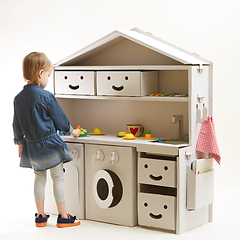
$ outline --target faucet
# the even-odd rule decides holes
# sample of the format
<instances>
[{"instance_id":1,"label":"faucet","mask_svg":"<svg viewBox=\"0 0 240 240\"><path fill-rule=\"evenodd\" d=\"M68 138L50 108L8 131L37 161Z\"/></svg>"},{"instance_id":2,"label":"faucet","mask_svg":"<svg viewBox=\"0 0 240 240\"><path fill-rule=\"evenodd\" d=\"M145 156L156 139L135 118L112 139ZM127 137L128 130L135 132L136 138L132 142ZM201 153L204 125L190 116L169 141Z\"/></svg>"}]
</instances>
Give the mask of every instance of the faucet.
<instances>
[{"instance_id":1,"label":"faucet","mask_svg":"<svg viewBox=\"0 0 240 240\"><path fill-rule=\"evenodd\" d=\"M183 140L183 115L173 115L173 122L174 124L178 122L179 122L178 129L178 140L181 141Z\"/></svg>"}]
</instances>

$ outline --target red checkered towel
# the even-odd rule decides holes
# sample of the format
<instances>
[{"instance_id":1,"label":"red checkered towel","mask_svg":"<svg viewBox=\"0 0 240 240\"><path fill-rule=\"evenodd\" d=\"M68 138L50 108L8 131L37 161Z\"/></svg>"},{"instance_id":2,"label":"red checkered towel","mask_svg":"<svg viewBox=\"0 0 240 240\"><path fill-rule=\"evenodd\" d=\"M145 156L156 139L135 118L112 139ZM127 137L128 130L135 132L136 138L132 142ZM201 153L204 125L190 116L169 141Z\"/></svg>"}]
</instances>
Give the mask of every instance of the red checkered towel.
<instances>
[{"instance_id":1,"label":"red checkered towel","mask_svg":"<svg viewBox=\"0 0 240 240\"><path fill-rule=\"evenodd\" d=\"M220 165L221 159L219 150L216 137L215 130L215 126L213 120L211 116L207 116L204 118L204 122L202 124L200 132L197 143L196 150L201 152L208 153L216 160L219 165Z\"/></svg>"}]
</instances>

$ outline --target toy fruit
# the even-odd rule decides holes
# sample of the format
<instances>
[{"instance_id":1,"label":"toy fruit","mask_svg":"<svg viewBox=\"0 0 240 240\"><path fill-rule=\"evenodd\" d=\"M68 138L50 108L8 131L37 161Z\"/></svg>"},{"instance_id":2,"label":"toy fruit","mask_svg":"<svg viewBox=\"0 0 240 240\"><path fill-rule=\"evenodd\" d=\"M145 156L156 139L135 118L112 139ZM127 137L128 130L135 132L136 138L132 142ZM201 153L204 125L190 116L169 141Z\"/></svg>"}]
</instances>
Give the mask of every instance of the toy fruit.
<instances>
[{"instance_id":1,"label":"toy fruit","mask_svg":"<svg viewBox=\"0 0 240 240\"><path fill-rule=\"evenodd\" d=\"M137 138L133 135L134 134L129 133L124 136L126 137L122 137L127 140L133 140Z\"/></svg>"},{"instance_id":2,"label":"toy fruit","mask_svg":"<svg viewBox=\"0 0 240 240\"><path fill-rule=\"evenodd\" d=\"M145 138L151 138L151 131L146 131Z\"/></svg>"},{"instance_id":3,"label":"toy fruit","mask_svg":"<svg viewBox=\"0 0 240 240\"><path fill-rule=\"evenodd\" d=\"M95 128L93 132L95 134L101 134L101 133L100 129L96 128Z\"/></svg>"},{"instance_id":4,"label":"toy fruit","mask_svg":"<svg viewBox=\"0 0 240 240\"><path fill-rule=\"evenodd\" d=\"M99 128L95 128L93 132L90 133L90 135L105 135L105 132L101 132L101 130Z\"/></svg>"}]
</instances>

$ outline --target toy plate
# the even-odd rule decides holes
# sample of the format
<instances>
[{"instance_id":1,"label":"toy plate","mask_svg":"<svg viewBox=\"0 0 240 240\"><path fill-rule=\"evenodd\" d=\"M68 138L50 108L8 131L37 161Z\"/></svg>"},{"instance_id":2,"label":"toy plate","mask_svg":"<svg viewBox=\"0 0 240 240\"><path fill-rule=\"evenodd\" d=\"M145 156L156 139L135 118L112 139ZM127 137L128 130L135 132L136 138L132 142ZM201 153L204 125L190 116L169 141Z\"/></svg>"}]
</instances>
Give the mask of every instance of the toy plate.
<instances>
[{"instance_id":1,"label":"toy plate","mask_svg":"<svg viewBox=\"0 0 240 240\"><path fill-rule=\"evenodd\" d=\"M122 137L123 139L128 140L135 140L137 137L130 138Z\"/></svg>"},{"instance_id":2,"label":"toy plate","mask_svg":"<svg viewBox=\"0 0 240 240\"><path fill-rule=\"evenodd\" d=\"M103 132L99 133L92 133L94 132L90 133L90 135L104 135L107 134Z\"/></svg>"},{"instance_id":3,"label":"toy plate","mask_svg":"<svg viewBox=\"0 0 240 240\"><path fill-rule=\"evenodd\" d=\"M138 139L145 140L156 140L158 138L149 138L141 137Z\"/></svg>"},{"instance_id":4,"label":"toy plate","mask_svg":"<svg viewBox=\"0 0 240 240\"><path fill-rule=\"evenodd\" d=\"M87 136L89 134L85 133L87 134L80 134L79 137Z\"/></svg>"},{"instance_id":5,"label":"toy plate","mask_svg":"<svg viewBox=\"0 0 240 240\"><path fill-rule=\"evenodd\" d=\"M121 138L125 137L125 135L117 135L117 137Z\"/></svg>"}]
</instances>

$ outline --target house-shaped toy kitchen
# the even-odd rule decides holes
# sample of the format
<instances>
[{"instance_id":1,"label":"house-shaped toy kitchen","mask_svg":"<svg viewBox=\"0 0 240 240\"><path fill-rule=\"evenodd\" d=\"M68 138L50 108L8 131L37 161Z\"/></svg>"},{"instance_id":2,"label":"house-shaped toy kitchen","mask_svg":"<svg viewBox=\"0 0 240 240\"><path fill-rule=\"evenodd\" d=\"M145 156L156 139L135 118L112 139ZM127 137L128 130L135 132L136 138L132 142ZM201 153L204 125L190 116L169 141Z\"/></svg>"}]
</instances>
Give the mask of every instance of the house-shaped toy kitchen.
<instances>
[{"instance_id":1,"label":"house-shaped toy kitchen","mask_svg":"<svg viewBox=\"0 0 240 240\"><path fill-rule=\"evenodd\" d=\"M71 136L61 136L71 151L73 158L72 162L65 164L65 184L67 209L81 219L91 220L127 226L140 226L157 228L162 231L167 231L180 234L208 222L212 222L213 185L214 172L212 168L200 173L193 170L193 166L198 160L212 162L211 154L195 151L201 127L205 116L212 116L213 97L212 92L212 63L195 54L186 51L164 41L147 32L135 28L129 31L115 31L102 38L55 64L54 75L54 94L70 121L71 125L75 128L79 125L88 131L88 135L75 138ZM118 136L119 132L126 132L129 125L133 129L141 126L144 130L140 137L129 138ZM52 199L46 199L46 209L51 213L57 213ZM151 131L151 139L145 138L145 131Z\"/></svg>"}]
</instances>

